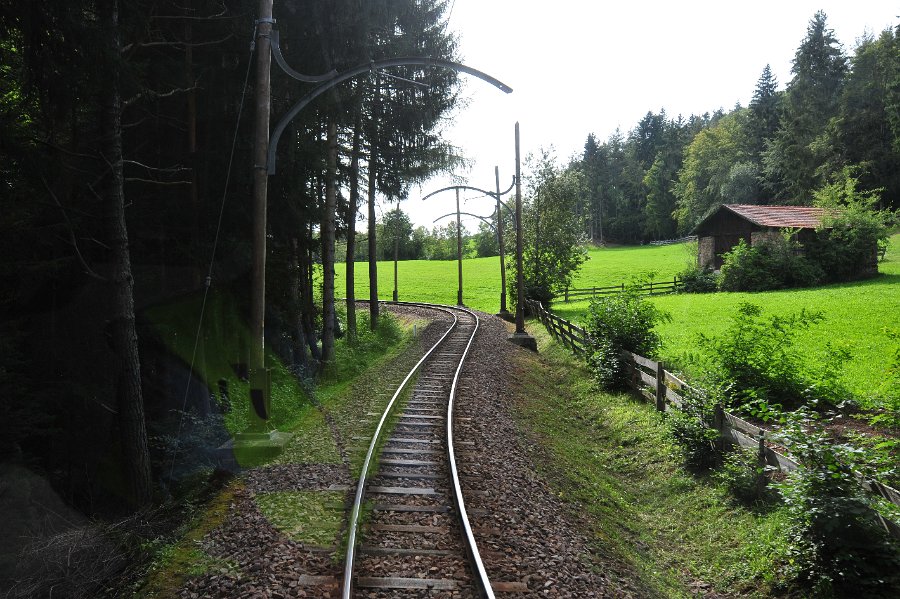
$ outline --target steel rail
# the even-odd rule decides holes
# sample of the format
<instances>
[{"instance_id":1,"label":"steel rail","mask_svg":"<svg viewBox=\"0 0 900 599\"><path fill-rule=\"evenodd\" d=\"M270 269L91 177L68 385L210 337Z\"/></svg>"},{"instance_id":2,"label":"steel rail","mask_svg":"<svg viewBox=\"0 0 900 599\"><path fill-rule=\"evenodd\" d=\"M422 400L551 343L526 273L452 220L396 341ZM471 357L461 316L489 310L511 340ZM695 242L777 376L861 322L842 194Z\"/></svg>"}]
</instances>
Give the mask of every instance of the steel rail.
<instances>
[{"instance_id":1,"label":"steel rail","mask_svg":"<svg viewBox=\"0 0 900 599\"><path fill-rule=\"evenodd\" d=\"M475 580L480 596L495 599L494 594L477 547L465 507L454 453L452 420L454 403L460 375L480 324L480 320L474 312L464 308L415 302L390 302L382 301L386 305L422 307L446 313L454 318L451 326L417 363L406 376L384 410L369 446L360 474L350 518L347 548L342 589L342 599L350 599L353 589L353 574L356 556L356 541L360 508L365 491L368 470L385 422L389 416L398 398L412 378L419 370L424 363L445 341L461 322L454 312L462 312L474 318L474 326L455 371L448 402L447 415L447 447L454 501L464 534L464 543L467 556L474 571Z\"/></svg>"},{"instance_id":2,"label":"steel rail","mask_svg":"<svg viewBox=\"0 0 900 599\"><path fill-rule=\"evenodd\" d=\"M447 409L447 448L455 501L460 521L464 531L466 548L475 571L476 578L479 582L479 590L481 594L489 599L494 599L494 594L480 555L468 517L461 488L455 456L453 437L453 412L460 375L480 324L480 318L473 312L464 308L455 308L467 313L475 319L475 325L458 365L453 378Z\"/></svg>"}]
</instances>

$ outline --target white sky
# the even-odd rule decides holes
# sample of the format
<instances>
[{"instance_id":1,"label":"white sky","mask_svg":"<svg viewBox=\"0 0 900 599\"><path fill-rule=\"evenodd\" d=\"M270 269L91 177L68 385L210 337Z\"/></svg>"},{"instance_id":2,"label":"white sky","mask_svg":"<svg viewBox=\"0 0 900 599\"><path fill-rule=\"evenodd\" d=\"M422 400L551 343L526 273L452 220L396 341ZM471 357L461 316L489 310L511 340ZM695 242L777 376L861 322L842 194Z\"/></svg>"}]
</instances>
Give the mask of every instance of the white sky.
<instances>
[{"instance_id":1,"label":"white sky","mask_svg":"<svg viewBox=\"0 0 900 599\"><path fill-rule=\"evenodd\" d=\"M514 173L514 122L520 121L522 158L542 147L554 146L560 162L581 153L585 139L592 131L602 143L618 126L624 135L649 111L664 109L671 118L747 105L764 66L770 63L781 88L791 79L791 62L817 9L826 11L828 24L849 54L865 31L876 34L898 23L900 0L757 0L753 3L718 0L620 0L614 3L598 0L454 0L449 27L460 34L461 61L506 83L515 91L508 95L471 76L463 75L466 104L446 128L446 137L474 162L471 171L461 174L471 186L494 190L494 166L500 166L501 189L508 187ZM422 195L454 183L441 177L411 190L409 199L401 205L416 225L433 226L432 220L455 209L452 191L422 202ZM463 210L487 216L493 208L489 199L464 202ZM469 218L467 229L477 230L477 221Z\"/></svg>"}]
</instances>

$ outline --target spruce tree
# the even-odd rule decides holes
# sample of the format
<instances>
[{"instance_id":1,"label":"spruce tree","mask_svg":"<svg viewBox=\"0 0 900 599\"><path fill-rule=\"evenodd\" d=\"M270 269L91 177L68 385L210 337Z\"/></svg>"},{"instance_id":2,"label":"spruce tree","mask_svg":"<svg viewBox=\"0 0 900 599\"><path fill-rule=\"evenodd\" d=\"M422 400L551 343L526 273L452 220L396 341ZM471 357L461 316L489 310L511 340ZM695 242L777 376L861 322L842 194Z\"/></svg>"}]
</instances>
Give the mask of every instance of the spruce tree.
<instances>
[{"instance_id":1,"label":"spruce tree","mask_svg":"<svg viewBox=\"0 0 900 599\"><path fill-rule=\"evenodd\" d=\"M780 129L764 154L763 161L765 178L771 190L779 200L797 204L809 204L812 199L812 192L823 180L817 171L824 160L815 143L825 132L831 118L838 113L840 95L847 69L847 62L839 43L827 26L825 13L819 10L809 24L806 37L796 52L792 69L793 77L787 87Z\"/></svg>"}]
</instances>

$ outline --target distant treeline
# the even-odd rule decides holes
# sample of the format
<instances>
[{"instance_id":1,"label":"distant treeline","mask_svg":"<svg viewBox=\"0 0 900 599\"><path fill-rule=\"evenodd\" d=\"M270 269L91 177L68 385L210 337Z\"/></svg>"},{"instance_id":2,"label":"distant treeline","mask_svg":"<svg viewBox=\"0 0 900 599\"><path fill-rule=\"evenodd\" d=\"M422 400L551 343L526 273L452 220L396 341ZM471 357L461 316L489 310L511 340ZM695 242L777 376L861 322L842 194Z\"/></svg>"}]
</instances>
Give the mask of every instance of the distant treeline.
<instances>
[{"instance_id":1,"label":"distant treeline","mask_svg":"<svg viewBox=\"0 0 900 599\"><path fill-rule=\"evenodd\" d=\"M825 13L815 14L793 59L792 78L782 91L767 64L757 83L749 106L684 118L649 111L628 134L617 131L603 142L588 134L581 159L568 166L584 173L588 190L578 209L586 216L589 238L629 243L670 238L689 233L704 213L723 203L810 205L815 191L849 168L860 180L862 191L881 189L882 207L900 208L900 28L862 37L851 54L846 54L828 27Z\"/></svg>"}]
</instances>

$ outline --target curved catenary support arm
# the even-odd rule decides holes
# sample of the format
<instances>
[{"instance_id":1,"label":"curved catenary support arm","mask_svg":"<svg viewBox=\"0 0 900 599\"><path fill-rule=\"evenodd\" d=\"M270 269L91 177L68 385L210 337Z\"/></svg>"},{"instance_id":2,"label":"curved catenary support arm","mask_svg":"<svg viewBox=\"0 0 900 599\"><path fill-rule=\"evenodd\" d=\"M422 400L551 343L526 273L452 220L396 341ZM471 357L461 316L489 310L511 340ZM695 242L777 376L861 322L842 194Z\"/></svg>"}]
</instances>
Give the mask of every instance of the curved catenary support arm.
<instances>
[{"instance_id":1,"label":"curved catenary support arm","mask_svg":"<svg viewBox=\"0 0 900 599\"><path fill-rule=\"evenodd\" d=\"M406 57L374 61L358 66L336 76L322 83L301 99L281 118L271 136L268 151L267 168L269 176L276 173L276 150L278 142L285 129L295 116L313 100L333 87L358 75L366 72L400 66L410 66L441 67L472 75L489 83L506 93L512 93L512 88L487 74L462 64L444 60L424 57Z\"/></svg>"},{"instance_id":2,"label":"curved catenary support arm","mask_svg":"<svg viewBox=\"0 0 900 599\"><path fill-rule=\"evenodd\" d=\"M466 212L461 212L458 214L462 215L476 218L482 221L492 228L490 229L496 229L495 225L488 218L484 217L474 214ZM456 215L456 212L452 212L439 217L433 220L433 224L445 218Z\"/></svg>"},{"instance_id":3,"label":"curved catenary support arm","mask_svg":"<svg viewBox=\"0 0 900 599\"><path fill-rule=\"evenodd\" d=\"M428 193L420 199L425 200L439 193L457 189L474 191L479 192L491 197L496 197L498 192L486 190L472 186L466 185L453 185ZM515 176L513 176L510 187L506 190L500 193L501 196L509 193L515 187Z\"/></svg>"},{"instance_id":4,"label":"curved catenary support arm","mask_svg":"<svg viewBox=\"0 0 900 599\"><path fill-rule=\"evenodd\" d=\"M272 55L279 66L286 74L295 79L303 82L314 83L320 82L332 79L337 75L337 71L333 70L322 75L311 76L302 74L290 67L284 59L280 46L280 37L277 29L273 29L270 35Z\"/></svg>"}]
</instances>

